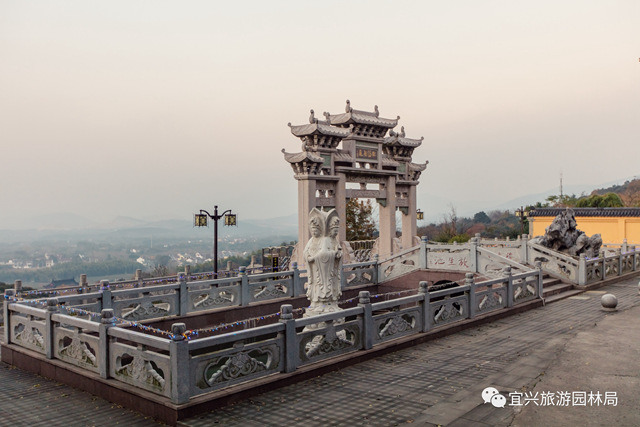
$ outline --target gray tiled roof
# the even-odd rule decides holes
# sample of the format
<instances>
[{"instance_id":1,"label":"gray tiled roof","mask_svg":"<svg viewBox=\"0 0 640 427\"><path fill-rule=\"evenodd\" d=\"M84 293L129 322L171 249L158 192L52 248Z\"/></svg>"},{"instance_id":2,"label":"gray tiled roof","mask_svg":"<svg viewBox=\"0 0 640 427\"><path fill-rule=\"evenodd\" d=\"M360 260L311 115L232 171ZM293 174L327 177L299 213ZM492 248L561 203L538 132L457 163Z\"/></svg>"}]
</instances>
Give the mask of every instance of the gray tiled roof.
<instances>
[{"instance_id":1,"label":"gray tiled roof","mask_svg":"<svg viewBox=\"0 0 640 427\"><path fill-rule=\"evenodd\" d=\"M290 125L292 134L298 137L317 134L340 137L344 138L348 136L351 132L349 128L343 128L332 126L322 123L309 123L311 124L297 125L294 126Z\"/></svg>"},{"instance_id":2,"label":"gray tiled roof","mask_svg":"<svg viewBox=\"0 0 640 427\"><path fill-rule=\"evenodd\" d=\"M612 208L571 208L573 211L576 217L598 217L602 216L607 217L640 217L640 208L634 207L616 207ZM529 212L529 216L535 216L539 217L544 216L550 216L554 217L567 209L565 208L536 208Z\"/></svg>"},{"instance_id":3,"label":"gray tiled roof","mask_svg":"<svg viewBox=\"0 0 640 427\"><path fill-rule=\"evenodd\" d=\"M285 160L291 163L297 163L302 161L307 160L318 163L325 163L323 158L312 153L307 151L305 151L298 153L287 153L284 149L280 151L284 153Z\"/></svg>"},{"instance_id":4,"label":"gray tiled roof","mask_svg":"<svg viewBox=\"0 0 640 427\"><path fill-rule=\"evenodd\" d=\"M358 111L358 109L350 112L336 115L330 115L330 122L334 125L346 125L354 123L372 125L390 128L395 127L398 123L398 119L388 119L379 117L372 113Z\"/></svg>"},{"instance_id":5,"label":"gray tiled roof","mask_svg":"<svg viewBox=\"0 0 640 427\"><path fill-rule=\"evenodd\" d=\"M399 135L396 135L385 138L384 143L386 145L399 145L405 147L419 147L422 143L423 139L415 139L403 137Z\"/></svg>"}]
</instances>

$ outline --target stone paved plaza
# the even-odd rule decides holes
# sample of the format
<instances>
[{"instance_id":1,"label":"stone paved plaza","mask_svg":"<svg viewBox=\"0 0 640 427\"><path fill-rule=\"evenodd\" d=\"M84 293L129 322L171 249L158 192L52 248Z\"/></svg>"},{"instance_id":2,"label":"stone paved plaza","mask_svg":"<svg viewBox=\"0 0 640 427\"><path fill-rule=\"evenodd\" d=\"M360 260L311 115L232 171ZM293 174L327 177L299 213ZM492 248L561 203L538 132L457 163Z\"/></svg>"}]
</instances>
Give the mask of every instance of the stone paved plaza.
<instances>
[{"instance_id":1,"label":"stone paved plaza","mask_svg":"<svg viewBox=\"0 0 640 427\"><path fill-rule=\"evenodd\" d=\"M309 426L398 425L443 425L458 426L511 425L521 426L545 424L566 425L570 416L586 425L601 425L605 419L612 425L640 425L640 417L636 409L640 393L640 372L637 353L640 347L638 275L616 283L535 309L365 362L303 382L276 390L179 422L180 426L284 426L302 424ZM158 425L153 420L67 386L0 364L0 376L4 397L0 406L4 422L13 425ZM597 382L580 382L586 378L602 378L600 392L616 391L619 401L617 407L513 407L497 408L482 402L481 393L485 387L494 386L504 395L516 391L538 390L545 391L580 391L587 385L597 387ZM619 298L619 311L612 313L601 311L600 298L606 292L611 292ZM610 335L617 338L602 345Z\"/></svg>"}]
</instances>

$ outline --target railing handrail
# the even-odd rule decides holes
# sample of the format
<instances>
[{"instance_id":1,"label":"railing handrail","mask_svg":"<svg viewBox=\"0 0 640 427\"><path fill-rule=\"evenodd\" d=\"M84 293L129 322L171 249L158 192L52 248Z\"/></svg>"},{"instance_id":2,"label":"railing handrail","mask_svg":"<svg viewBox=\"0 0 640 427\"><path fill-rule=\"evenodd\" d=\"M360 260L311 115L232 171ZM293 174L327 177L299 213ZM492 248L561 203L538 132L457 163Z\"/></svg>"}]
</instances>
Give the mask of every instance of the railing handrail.
<instances>
[{"instance_id":1,"label":"railing handrail","mask_svg":"<svg viewBox=\"0 0 640 427\"><path fill-rule=\"evenodd\" d=\"M571 257L558 252L535 243L528 241L528 246L538 251L554 257L574 266L577 267L579 262L578 260Z\"/></svg>"},{"instance_id":2,"label":"railing handrail","mask_svg":"<svg viewBox=\"0 0 640 427\"><path fill-rule=\"evenodd\" d=\"M504 257L497 253L492 251L490 248L478 246L478 250L480 253L487 252L491 254L491 256L497 257L501 262L507 264L520 270L527 271L532 270L532 268L526 266L508 258Z\"/></svg>"},{"instance_id":3,"label":"railing handrail","mask_svg":"<svg viewBox=\"0 0 640 427\"><path fill-rule=\"evenodd\" d=\"M419 252L420 248L420 245L419 245L404 250L398 253L393 254L388 257L381 260L379 260L379 264L386 263L392 261L396 259L404 256L408 254L412 254L416 252Z\"/></svg>"}]
</instances>

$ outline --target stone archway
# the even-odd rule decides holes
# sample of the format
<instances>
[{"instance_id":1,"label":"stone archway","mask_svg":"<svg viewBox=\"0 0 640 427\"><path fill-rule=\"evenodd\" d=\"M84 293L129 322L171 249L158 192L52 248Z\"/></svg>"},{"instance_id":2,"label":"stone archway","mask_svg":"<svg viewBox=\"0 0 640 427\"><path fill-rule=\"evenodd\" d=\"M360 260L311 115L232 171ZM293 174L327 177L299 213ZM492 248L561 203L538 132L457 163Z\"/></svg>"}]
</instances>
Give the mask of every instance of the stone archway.
<instances>
[{"instance_id":1,"label":"stone archway","mask_svg":"<svg viewBox=\"0 0 640 427\"><path fill-rule=\"evenodd\" d=\"M302 140L302 152L290 153L283 150L285 160L291 164L298 187L298 248L304 248L310 237L309 228L309 213L314 208L336 208L342 225L339 237L341 241L346 241L346 200L350 198L374 198L379 205L379 232L378 251L381 258L394 254L394 240L396 233L396 210L402 211L402 247L413 247L417 229L416 220L416 189L420 175L426 169L428 162L420 164L412 162L413 151L422 144L423 139L412 139L405 136L404 127L398 132L393 131L401 117L390 119L380 117L377 105L372 112L352 109L348 99L345 112L340 114L324 113L325 120L319 120L312 109L308 124L292 126L289 122L292 134ZM346 188L346 183L359 183L360 189Z\"/></svg>"}]
</instances>

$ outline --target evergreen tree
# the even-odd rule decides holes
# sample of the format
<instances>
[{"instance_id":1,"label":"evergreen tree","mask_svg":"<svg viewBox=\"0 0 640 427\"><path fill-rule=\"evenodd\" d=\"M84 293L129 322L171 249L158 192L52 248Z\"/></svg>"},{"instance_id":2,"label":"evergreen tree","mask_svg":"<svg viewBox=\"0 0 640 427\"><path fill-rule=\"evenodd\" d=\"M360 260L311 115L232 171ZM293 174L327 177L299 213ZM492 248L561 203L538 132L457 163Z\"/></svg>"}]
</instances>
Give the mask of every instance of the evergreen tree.
<instances>
[{"instance_id":1,"label":"evergreen tree","mask_svg":"<svg viewBox=\"0 0 640 427\"><path fill-rule=\"evenodd\" d=\"M351 199L347 201L346 208L346 235L347 241L368 240L373 240L376 227L372 216L373 210L373 206L370 200L364 201L356 199Z\"/></svg>"}]
</instances>

